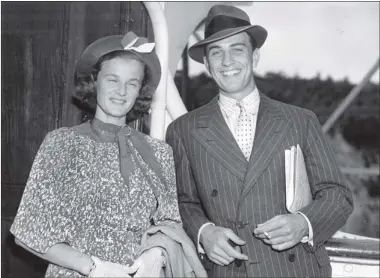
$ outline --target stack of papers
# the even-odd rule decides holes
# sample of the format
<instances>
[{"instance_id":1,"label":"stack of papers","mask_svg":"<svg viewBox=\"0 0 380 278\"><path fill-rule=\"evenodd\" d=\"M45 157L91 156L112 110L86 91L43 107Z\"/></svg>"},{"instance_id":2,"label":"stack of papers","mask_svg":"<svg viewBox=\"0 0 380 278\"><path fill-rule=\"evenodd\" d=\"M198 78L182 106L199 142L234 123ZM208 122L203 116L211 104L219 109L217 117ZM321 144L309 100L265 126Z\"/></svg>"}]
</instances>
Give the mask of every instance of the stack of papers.
<instances>
[{"instance_id":1,"label":"stack of papers","mask_svg":"<svg viewBox=\"0 0 380 278\"><path fill-rule=\"evenodd\" d=\"M293 213L297 211L306 206L312 202L312 196L309 183L307 174L306 167L303 155L299 145L296 146L298 147L292 146L290 150L285 150L285 164L286 186L286 207L289 212Z\"/></svg>"}]
</instances>

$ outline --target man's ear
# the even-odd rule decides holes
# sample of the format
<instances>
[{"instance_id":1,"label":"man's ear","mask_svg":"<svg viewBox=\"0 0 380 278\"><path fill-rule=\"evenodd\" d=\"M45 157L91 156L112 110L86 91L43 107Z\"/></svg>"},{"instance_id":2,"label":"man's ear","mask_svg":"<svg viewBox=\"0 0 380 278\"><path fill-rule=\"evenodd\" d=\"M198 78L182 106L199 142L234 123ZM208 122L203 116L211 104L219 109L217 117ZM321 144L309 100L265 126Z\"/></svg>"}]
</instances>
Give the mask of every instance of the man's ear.
<instances>
[{"instance_id":1,"label":"man's ear","mask_svg":"<svg viewBox=\"0 0 380 278\"><path fill-rule=\"evenodd\" d=\"M206 56L203 56L203 58L204 64L208 72L211 74L208 61Z\"/></svg>"},{"instance_id":2,"label":"man's ear","mask_svg":"<svg viewBox=\"0 0 380 278\"><path fill-rule=\"evenodd\" d=\"M258 64L260 57L260 52L259 48L255 48L255 49L252 54L253 56L253 68L256 68Z\"/></svg>"}]
</instances>

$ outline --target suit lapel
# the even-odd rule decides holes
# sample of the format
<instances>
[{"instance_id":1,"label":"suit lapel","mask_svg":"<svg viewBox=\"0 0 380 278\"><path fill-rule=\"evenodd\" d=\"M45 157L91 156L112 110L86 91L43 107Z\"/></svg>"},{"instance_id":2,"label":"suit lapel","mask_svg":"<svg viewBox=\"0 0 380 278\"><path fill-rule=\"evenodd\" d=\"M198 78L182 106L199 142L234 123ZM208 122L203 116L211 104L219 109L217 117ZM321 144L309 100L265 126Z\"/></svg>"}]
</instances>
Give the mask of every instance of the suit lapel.
<instances>
[{"instance_id":1,"label":"suit lapel","mask_svg":"<svg viewBox=\"0 0 380 278\"><path fill-rule=\"evenodd\" d=\"M243 187L242 196L245 196L255 184L257 180L266 168L274 155L278 150L278 146L284 138L290 126L290 122L284 117L282 111L275 105L273 101L260 93L260 104L256 129L255 138L247 172Z\"/></svg>"},{"instance_id":2,"label":"suit lapel","mask_svg":"<svg viewBox=\"0 0 380 278\"><path fill-rule=\"evenodd\" d=\"M242 153L224 119L218 104L218 98L216 97L202 110L198 122L198 128L192 131L192 134L197 141L206 148L207 151L220 163L242 181L244 180L248 163L244 157L243 153Z\"/></svg>"}]
</instances>

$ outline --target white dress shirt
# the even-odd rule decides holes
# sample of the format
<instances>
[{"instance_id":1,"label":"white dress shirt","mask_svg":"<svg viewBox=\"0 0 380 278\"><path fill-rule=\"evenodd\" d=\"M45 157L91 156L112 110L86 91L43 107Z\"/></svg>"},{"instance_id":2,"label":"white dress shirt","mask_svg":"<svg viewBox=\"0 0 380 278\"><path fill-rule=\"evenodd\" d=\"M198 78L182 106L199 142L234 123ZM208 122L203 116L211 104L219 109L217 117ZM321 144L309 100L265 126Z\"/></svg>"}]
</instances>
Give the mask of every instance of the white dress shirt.
<instances>
[{"instance_id":1,"label":"white dress shirt","mask_svg":"<svg viewBox=\"0 0 380 278\"><path fill-rule=\"evenodd\" d=\"M240 112L240 109L238 105L239 101L220 93L219 96L219 105L223 116L229 128L235 139L236 139L236 129L238 125L238 121ZM256 127L257 121L257 117L259 108L260 100L260 95L258 91L257 87L255 87L254 91L240 101L240 105L242 105L246 111L250 114L251 118L253 137L255 136ZM311 245L313 245L313 230L310 222L306 215L300 212L295 212L301 215L305 218L308 224L309 231L308 236L306 236L301 240L302 244L307 242ZM200 227L197 238L197 242L198 252L204 254L205 252L200 243L200 236L203 228L209 225L216 225L211 222L207 222Z\"/></svg>"},{"instance_id":2,"label":"white dress shirt","mask_svg":"<svg viewBox=\"0 0 380 278\"><path fill-rule=\"evenodd\" d=\"M235 139L236 139L236 131L238 124L240 109L237 103L240 103L251 117L253 136L254 137L256 129L257 117L260 101L260 96L256 87L255 90L247 96L242 100L240 102L234 99L223 94L219 94L219 103L221 110L223 116L227 124Z\"/></svg>"}]
</instances>

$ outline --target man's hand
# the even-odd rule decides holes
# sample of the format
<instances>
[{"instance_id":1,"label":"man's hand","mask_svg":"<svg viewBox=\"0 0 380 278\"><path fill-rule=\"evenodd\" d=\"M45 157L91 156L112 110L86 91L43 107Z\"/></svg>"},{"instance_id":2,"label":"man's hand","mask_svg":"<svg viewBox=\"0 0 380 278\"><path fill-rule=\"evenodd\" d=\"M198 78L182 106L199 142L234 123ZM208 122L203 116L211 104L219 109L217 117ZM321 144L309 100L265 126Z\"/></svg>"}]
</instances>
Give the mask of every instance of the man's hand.
<instances>
[{"instance_id":1,"label":"man's hand","mask_svg":"<svg viewBox=\"0 0 380 278\"><path fill-rule=\"evenodd\" d=\"M229 239L237 245L243 245L246 243L236 235L232 230L218 226L208 225L202 231L200 237L200 241L209 259L216 264L224 266L229 264L236 259L243 260L248 260L247 256L239 252L228 243Z\"/></svg>"},{"instance_id":2,"label":"man's hand","mask_svg":"<svg viewBox=\"0 0 380 278\"><path fill-rule=\"evenodd\" d=\"M162 254L163 251L159 248L152 248L142 253L140 257L136 259L132 266L129 269L129 275L135 273L132 277L160 277L161 272L165 258Z\"/></svg>"},{"instance_id":3,"label":"man's hand","mask_svg":"<svg viewBox=\"0 0 380 278\"><path fill-rule=\"evenodd\" d=\"M258 224L256 229L254 231L255 236L263 240L267 244L271 245L273 249L280 251L290 248L294 246L300 242L304 236L308 235L308 226L307 222L303 216L299 214L287 214L285 215L278 215L262 224Z\"/></svg>"}]
</instances>

